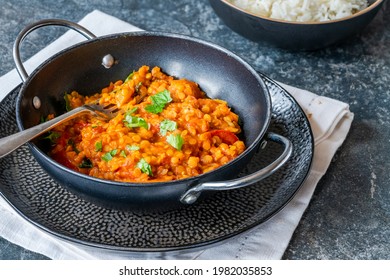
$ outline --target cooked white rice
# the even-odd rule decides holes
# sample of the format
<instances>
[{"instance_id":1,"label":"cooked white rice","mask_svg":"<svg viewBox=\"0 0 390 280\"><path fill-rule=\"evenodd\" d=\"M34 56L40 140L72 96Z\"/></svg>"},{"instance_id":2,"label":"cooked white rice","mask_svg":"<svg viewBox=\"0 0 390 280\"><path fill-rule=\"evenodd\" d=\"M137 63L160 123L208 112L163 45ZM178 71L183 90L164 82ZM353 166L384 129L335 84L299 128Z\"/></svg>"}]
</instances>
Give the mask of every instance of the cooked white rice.
<instances>
[{"instance_id":1,"label":"cooked white rice","mask_svg":"<svg viewBox=\"0 0 390 280\"><path fill-rule=\"evenodd\" d=\"M367 7L369 3L365 0L227 0L234 5L242 9L261 16L289 21L296 21L300 22L313 21L324 21L338 19L349 16Z\"/></svg>"}]
</instances>

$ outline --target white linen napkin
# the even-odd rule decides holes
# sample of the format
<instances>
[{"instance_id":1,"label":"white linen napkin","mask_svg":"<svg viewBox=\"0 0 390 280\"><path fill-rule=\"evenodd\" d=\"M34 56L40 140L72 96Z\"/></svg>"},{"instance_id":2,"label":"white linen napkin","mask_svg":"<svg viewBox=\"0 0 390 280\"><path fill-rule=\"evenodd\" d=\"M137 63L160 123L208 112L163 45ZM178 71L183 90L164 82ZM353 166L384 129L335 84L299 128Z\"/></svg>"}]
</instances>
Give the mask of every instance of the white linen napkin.
<instances>
[{"instance_id":1,"label":"white linen napkin","mask_svg":"<svg viewBox=\"0 0 390 280\"><path fill-rule=\"evenodd\" d=\"M353 119L353 114L349 110L349 105L330 98L319 96L307 91L281 84L297 101L307 115L310 122L315 140L315 150L312 167L308 177L299 191L288 205L266 222L250 230L219 245L189 253L181 253L164 255L154 254L141 255L113 252L71 243L58 238L40 229L20 216L4 199L0 197L0 236L27 249L40 253L54 259L148 259L152 258L189 259L267 259L275 260L281 259L289 243L290 239L311 199L312 195L319 180L325 173L337 149L341 146L347 135ZM79 23L98 36L115 33L141 30L130 24L96 10L87 15ZM42 62L60 50L85 39L74 31L69 31L30 59L24 64L29 73ZM0 78L0 101L21 82L15 69Z\"/></svg>"}]
</instances>

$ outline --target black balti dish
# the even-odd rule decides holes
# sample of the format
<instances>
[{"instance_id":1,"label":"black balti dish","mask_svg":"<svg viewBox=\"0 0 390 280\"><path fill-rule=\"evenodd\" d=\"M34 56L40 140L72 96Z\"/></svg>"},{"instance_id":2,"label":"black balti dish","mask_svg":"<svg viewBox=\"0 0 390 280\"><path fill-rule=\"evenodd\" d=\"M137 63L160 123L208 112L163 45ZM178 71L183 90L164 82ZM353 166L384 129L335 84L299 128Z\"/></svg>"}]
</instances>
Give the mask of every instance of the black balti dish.
<instances>
[{"instance_id":1,"label":"black balti dish","mask_svg":"<svg viewBox=\"0 0 390 280\"><path fill-rule=\"evenodd\" d=\"M20 130L36 125L42 116L50 114L59 115L64 111L63 93L75 90L86 93L93 93L98 91L110 82L125 78L131 71L143 65L159 66L166 74L195 81L209 97L226 100L242 120L243 136L247 148L238 158L215 170L192 178L167 182L138 184L117 182L98 179L75 172L59 164L50 158L41 142L37 141L29 144L32 154L45 171L61 185L86 200L112 208L128 208L142 210L152 210L173 208L194 203L199 196L205 197L212 193L248 186L272 174L286 163L291 154L292 146L289 140L268 130L271 117L271 102L268 90L264 82L255 70L239 57L227 50L215 45L190 37L163 33L143 32L118 34L96 38L80 26L66 21L52 20L45 20L29 26L21 32L16 41L14 51L17 68L24 81L16 102L16 119ZM79 31L91 39L64 50L39 66L29 77L25 71L18 55L19 44L28 33L37 28L46 25L64 25ZM284 147L279 157L262 169L243 177L237 178L238 172L245 167L265 140L277 142ZM33 100L38 97L42 106L36 109ZM102 60L107 63L107 56L112 57L110 65L102 65ZM60 71L62 79L57 79Z\"/></svg>"},{"instance_id":2,"label":"black balti dish","mask_svg":"<svg viewBox=\"0 0 390 280\"><path fill-rule=\"evenodd\" d=\"M0 193L21 216L38 227L62 239L91 247L122 252L135 252L139 254L146 252L164 256L171 252L190 251L218 244L251 228L264 222L281 210L293 197L305 180L311 167L314 145L310 125L303 111L292 97L282 88L272 80L262 75L270 94L273 106L269 129L291 139L294 149L288 162L272 176L248 187L216 193L185 208L151 213L141 215L137 212L111 209L105 208L84 200L70 192L54 181L37 163L27 147L23 146L10 155L0 159ZM0 104L0 138L18 131L15 121L15 105L20 86L7 96ZM267 165L280 154L282 146L271 142L263 149L258 151L239 176L245 176Z\"/></svg>"}]
</instances>

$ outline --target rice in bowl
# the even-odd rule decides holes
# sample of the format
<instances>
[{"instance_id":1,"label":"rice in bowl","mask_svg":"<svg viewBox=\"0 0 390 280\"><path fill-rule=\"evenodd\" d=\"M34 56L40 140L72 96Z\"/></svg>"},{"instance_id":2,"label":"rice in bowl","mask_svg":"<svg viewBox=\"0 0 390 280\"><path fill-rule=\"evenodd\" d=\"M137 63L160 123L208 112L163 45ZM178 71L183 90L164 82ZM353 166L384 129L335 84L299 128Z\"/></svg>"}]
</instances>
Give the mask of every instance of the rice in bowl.
<instances>
[{"instance_id":1,"label":"rice in bowl","mask_svg":"<svg viewBox=\"0 0 390 280\"><path fill-rule=\"evenodd\" d=\"M350 16L359 11L369 6L368 1L364 0L227 0L232 4L244 10L259 16L288 21L303 22L317 22L335 20Z\"/></svg>"}]
</instances>

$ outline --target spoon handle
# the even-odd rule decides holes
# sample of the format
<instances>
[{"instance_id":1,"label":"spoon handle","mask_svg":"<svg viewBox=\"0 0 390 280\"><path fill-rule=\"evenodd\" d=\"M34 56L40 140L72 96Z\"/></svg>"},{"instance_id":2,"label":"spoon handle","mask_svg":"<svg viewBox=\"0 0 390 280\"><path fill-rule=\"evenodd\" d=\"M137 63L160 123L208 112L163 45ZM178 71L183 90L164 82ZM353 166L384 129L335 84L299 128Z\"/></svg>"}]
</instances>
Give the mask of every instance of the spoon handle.
<instances>
[{"instance_id":1,"label":"spoon handle","mask_svg":"<svg viewBox=\"0 0 390 280\"><path fill-rule=\"evenodd\" d=\"M58 125L73 118L81 113L89 112L90 111L83 107L78 107L74 109L53 119L32 127L14 134L5 137L0 139L0 158L4 157L22 145L40 135L48 131Z\"/></svg>"}]
</instances>

